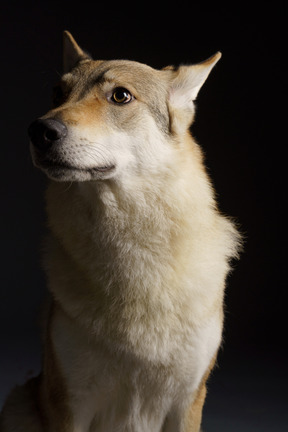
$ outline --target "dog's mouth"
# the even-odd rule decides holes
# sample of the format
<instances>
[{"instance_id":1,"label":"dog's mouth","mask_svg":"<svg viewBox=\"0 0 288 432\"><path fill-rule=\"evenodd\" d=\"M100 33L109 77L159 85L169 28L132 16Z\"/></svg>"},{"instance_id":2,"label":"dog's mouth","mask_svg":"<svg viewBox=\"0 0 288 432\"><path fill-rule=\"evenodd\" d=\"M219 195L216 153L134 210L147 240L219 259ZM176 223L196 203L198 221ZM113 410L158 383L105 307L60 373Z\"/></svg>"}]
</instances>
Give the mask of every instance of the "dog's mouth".
<instances>
[{"instance_id":1,"label":"dog's mouth","mask_svg":"<svg viewBox=\"0 0 288 432\"><path fill-rule=\"evenodd\" d=\"M102 179L109 177L111 173L115 170L116 166L114 164L108 165L98 166L86 168L87 167L80 167L71 165L67 163L50 161L46 159L47 160L36 161L34 162L36 166L43 170L50 179L61 181L82 181Z\"/></svg>"}]
</instances>

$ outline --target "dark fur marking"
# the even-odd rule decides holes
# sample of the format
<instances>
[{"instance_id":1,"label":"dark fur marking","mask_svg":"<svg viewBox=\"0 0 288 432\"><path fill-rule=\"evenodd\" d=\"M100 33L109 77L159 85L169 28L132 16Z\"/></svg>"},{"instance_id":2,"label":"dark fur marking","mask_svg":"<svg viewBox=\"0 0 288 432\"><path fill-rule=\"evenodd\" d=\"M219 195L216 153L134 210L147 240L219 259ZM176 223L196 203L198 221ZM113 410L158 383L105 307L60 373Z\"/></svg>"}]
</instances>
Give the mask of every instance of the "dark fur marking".
<instances>
[{"instance_id":1,"label":"dark fur marking","mask_svg":"<svg viewBox=\"0 0 288 432\"><path fill-rule=\"evenodd\" d=\"M95 74L95 72L89 77L86 83L84 88L82 90L79 95L79 100L85 97L96 85L103 84L103 83L108 80L105 77L107 70L102 71L102 72Z\"/></svg>"},{"instance_id":2,"label":"dark fur marking","mask_svg":"<svg viewBox=\"0 0 288 432\"><path fill-rule=\"evenodd\" d=\"M168 109L164 112L163 110L160 110L158 106L150 104L148 104L149 109L153 116L160 130L166 134L170 134L170 121Z\"/></svg>"}]
</instances>

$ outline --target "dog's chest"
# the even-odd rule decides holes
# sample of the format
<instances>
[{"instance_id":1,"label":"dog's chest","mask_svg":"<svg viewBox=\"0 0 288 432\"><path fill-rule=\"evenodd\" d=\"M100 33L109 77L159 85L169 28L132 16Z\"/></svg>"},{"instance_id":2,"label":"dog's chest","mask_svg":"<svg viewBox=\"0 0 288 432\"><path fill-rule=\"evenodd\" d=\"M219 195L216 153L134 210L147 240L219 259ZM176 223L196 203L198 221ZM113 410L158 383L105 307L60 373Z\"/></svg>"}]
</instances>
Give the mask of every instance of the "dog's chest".
<instances>
[{"instance_id":1,"label":"dog's chest","mask_svg":"<svg viewBox=\"0 0 288 432\"><path fill-rule=\"evenodd\" d=\"M113 432L121 426L119 430L148 431L160 431L165 417L173 404L189 399L196 390L219 345L221 337L222 271L211 278L206 263L211 263L211 248L197 248L197 261L193 260L193 244L190 232L177 211L169 215L170 208L158 201L148 208L143 204L143 214L138 210L127 218L128 210L115 205L107 214L103 208L94 213L86 210L83 202L67 200L53 206L51 217L54 235L61 241L52 245L49 253L50 289L65 312L56 311L52 324L52 338L63 375L65 385L73 397L69 402L79 430L87 432ZM198 241L205 238L196 232Z\"/></svg>"},{"instance_id":2,"label":"dog's chest","mask_svg":"<svg viewBox=\"0 0 288 432\"><path fill-rule=\"evenodd\" d=\"M170 359L166 358L166 364L158 360L150 361L144 358L141 359L130 353L118 350L104 343L93 340L74 323L61 312L56 310L53 319L51 329L55 348L63 373L64 385L73 396L68 403L73 414L75 424L82 431L112 432L121 426L123 430L130 425L133 431L160 431L167 414L175 405L184 403L196 390L217 348L220 338L220 325L214 319L206 327L191 335L191 340L177 340L182 346L177 348L171 344L170 349ZM149 349L155 350L152 344Z\"/></svg>"},{"instance_id":3,"label":"dog's chest","mask_svg":"<svg viewBox=\"0 0 288 432\"><path fill-rule=\"evenodd\" d=\"M49 253L50 277L50 286L56 298L67 313L87 329L87 333L98 340L110 346L113 351L125 351L146 361L167 364L175 362L197 360L196 352L201 353L202 344L206 350L207 337L213 329L208 329L207 335L203 336L210 321L216 315L216 334L221 323L220 311L222 294L215 276L211 279L205 265L205 261L210 262L209 249L203 247L205 257L201 255L201 249L197 250L197 257L193 256L193 243L189 227L178 206L171 206L166 199L154 197L151 205L151 197L139 194L137 202L135 197L133 206L116 200L115 194L106 192L102 196L102 200L92 212L91 199L85 200L76 194L64 201L66 194L54 205L50 214L53 230L56 236L61 238L61 243L53 246Z\"/></svg>"}]
</instances>

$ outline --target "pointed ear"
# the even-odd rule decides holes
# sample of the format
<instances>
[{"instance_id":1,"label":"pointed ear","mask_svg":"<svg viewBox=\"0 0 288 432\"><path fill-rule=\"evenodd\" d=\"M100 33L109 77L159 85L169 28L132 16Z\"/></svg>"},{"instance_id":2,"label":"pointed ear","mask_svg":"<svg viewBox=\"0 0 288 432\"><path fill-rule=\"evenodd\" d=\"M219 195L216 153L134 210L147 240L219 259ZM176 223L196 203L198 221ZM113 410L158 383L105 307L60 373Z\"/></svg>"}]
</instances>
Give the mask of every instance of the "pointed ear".
<instances>
[{"instance_id":1,"label":"pointed ear","mask_svg":"<svg viewBox=\"0 0 288 432\"><path fill-rule=\"evenodd\" d=\"M177 71L170 90L170 101L174 104L178 106L183 106L188 105L195 100L201 87L203 85L212 69L221 57L221 53L217 51L217 53L208 59L198 64L189 66L180 66Z\"/></svg>"},{"instance_id":2,"label":"pointed ear","mask_svg":"<svg viewBox=\"0 0 288 432\"><path fill-rule=\"evenodd\" d=\"M70 72L81 60L90 59L91 61L91 57L81 49L74 39L70 32L64 30L63 35L63 72L66 73Z\"/></svg>"},{"instance_id":3,"label":"pointed ear","mask_svg":"<svg viewBox=\"0 0 288 432\"><path fill-rule=\"evenodd\" d=\"M170 85L168 102L169 102L171 114L172 121L175 116L174 126L175 132L188 128L192 122L194 114L194 106L193 102L196 98L200 89L204 83L212 69L221 57L221 53L217 51L217 53L205 61L201 62L201 63L189 66L180 66L177 70L173 72L172 80ZM172 70L168 66L168 70Z\"/></svg>"}]
</instances>

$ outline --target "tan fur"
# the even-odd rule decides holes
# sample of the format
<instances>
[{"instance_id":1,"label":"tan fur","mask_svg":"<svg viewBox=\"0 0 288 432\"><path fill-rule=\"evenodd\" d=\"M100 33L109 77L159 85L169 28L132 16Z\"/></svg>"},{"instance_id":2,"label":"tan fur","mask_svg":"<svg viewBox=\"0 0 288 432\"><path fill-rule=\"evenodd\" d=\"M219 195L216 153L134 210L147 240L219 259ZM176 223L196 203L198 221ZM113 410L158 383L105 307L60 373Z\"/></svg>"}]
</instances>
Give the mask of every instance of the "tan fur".
<instances>
[{"instance_id":1,"label":"tan fur","mask_svg":"<svg viewBox=\"0 0 288 432\"><path fill-rule=\"evenodd\" d=\"M216 360L216 355L212 360L197 390L195 398L187 414L187 418L184 432L199 432L201 424L202 416L202 411L206 396L207 392L207 381L210 374L215 364Z\"/></svg>"},{"instance_id":2,"label":"tan fur","mask_svg":"<svg viewBox=\"0 0 288 432\"><path fill-rule=\"evenodd\" d=\"M47 191L47 211L50 234L46 249L45 263L52 303L44 352L43 371L39 379L12 394L0 419L0 432L160 432L199 432L207 378L214 363L221 340L223 321L223 300L225 280L229 267L229 260L237 255L239 236L232 223L218 212L213 189L205 170L201 149L188 131L195 112L194 100L212 68L220 58L220 52L199 65L157 70L139 63L121 60L113 61L93 61L76 43L70 34L65 32L65 70L56 106L41 118L41 124L56 124L66 128L64 135L55 139L50 129L45 136L31 133L31 150L34 163L52 180ZM113 99L113 91L124 87L131 96L127 104L117 104ZM17 421L13 416L22 402L24 407Z\"/></svg>"}]
</instances>

